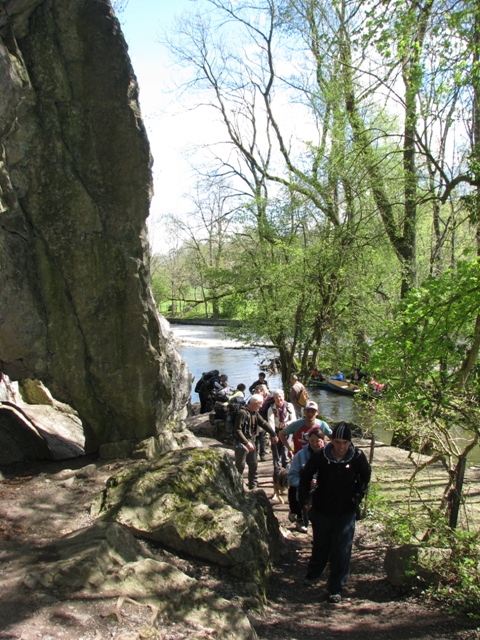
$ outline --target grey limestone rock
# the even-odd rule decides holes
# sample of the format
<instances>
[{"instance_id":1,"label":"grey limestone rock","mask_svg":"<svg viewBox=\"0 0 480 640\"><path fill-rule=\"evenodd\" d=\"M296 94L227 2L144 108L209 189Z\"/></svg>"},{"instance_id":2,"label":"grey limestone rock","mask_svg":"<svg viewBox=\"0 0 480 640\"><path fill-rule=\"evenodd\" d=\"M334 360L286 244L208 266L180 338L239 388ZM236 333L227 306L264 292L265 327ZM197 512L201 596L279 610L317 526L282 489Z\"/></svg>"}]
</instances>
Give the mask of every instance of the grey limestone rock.
<instances>
[{"instance_id":1,"label":"grey limestone rock","mask_svg":"<svg viewBox=\"0 0 480 640\"><path fill-rule=\"evenodd\" d=\"M170 429L173 422L186 416L191 384L188 369L175 350L168 323L157 315L150 287L149 252L146 224L152 191L150 150L138 103L138 88L120 26L107 2L87 0L0 0L0 275L0 368L14 380L40 379L56 399L75 408L86 432L85 451L96 451L101 444L127 440L140 441Z\"/></svg>"},{"instance_id":2,"label":"grey limestone rock","mask_svg":"<svg viewBox=\"0 0 480 640\"><path fill-rule=\"evenodd\" d=\"M19 462L37 460L61 460L84 455L84 435L82 425L77 415L71 411L66 411L64 406L36 405L19 405L9 402L0 402L0 462L5 465Z\"/></svg>"},{"instance_id":3,"label":"grey limestone rock","mask_svg":"<svg viewBox=\"0 0 480 640\"><path fill-rule=\"evenodd\" d=\"M12 405L6 405L2 404L0 407L0 464L4 465L16 462L51 459L52 453L44 436L27 417L27 416Z\"/></svg>"},{"instance_id":4,"label":"grey limestone rock","mask_svg":"<svg viewBox=\"0 0 480 640\"><path fill-rule=\"evenodd\" d=\"M272 564L281 555L282 539L278 524L268 499L263 491L245 492L242 481L228 453L221 449L198 448L170 452L150 462L145 462L121 471L109 479L99 509L104 520L120 522L138 537L154 540L169 547L228 568L231 573L245 581L255 583L261 594L265 593Z\"/></svg>"},{"instance_id":5,"label":"grey limestone rock","mask_svg":"<svg viewBox=\"0 0 480 640\"><path fill-rule=\"evenodd\" d=\"M405 544L400 546L387 549L384 562L384 566L389 582L396 586L411 587L420 586L426 584L433 584L438 582L441 568L451 555L451 550L430 547L426 547L414 544Z\"/></svg>"}]
</instances>

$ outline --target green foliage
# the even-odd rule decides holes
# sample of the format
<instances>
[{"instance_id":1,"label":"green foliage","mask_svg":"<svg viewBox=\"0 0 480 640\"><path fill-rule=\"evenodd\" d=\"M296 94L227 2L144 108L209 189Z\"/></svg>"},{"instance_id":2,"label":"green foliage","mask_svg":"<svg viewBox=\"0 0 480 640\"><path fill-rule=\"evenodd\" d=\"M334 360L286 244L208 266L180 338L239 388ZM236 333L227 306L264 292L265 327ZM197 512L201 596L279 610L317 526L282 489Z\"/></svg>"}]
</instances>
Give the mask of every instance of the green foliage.
<instances>
[{"instance_id":1,"label":"green foliage","mask_svg":"<svg viewBox=\"0 0 480 640\"><path fill-rule=\"evenodd\" d=\"M459 530L454 532L448 531L444 537L438 539L438 544L453 550L449 560L444 563L441 569L441 580L438 585L430 587L428 594L433 598L442 602L455 612L462 612L476 619L480 619L480 532L471 532Z\"/></svg>"},{"instance_id":2,"label":"green foliage","mask_svg":"<svg viewBox=\"0 0 480 640\"><path fill-rule=\"evenodd\" d=\"M158 272L152 274L152 291L157 307L160 309L163 304L171 299L171 289L169 285L167 273Z\"/></svg>"},{"instance_id":3,"label":"green foliage","mask_svg":"<svg viewBox=\"0 0 480 640\"><path fill-rule=\"evenodd\" d=\"M384 336L373 344L371 362L380 377L389 376L389 393L383 404L385 411L390 411L397 441L407 438L414 449L432 455L430 462L441 460L449 474L440 506L429 515L431 528L437 527L434 519L439 518L447 522L454 504L451 490L458 478L460 456L466 457L477 445L480 438L479 371L478 360L480 321L480 261L475 260L458 262L456 270L449 270L440 276L428 278L422 287L411 291L397 308L393 318L387 325Z\"/></svg>"},{"instance_id":4,"label":"green foliage","mask_svg":"<svg viewBox=\"0 0 480 640\"><path fill-rule=\"evenodd\" d=\"M393 545L410 544L419 544L425 531L429 532L427 546L451 550L451 554L447 556L440 567L440 578L438 583L429 587L426 593L429 597L441 602L456 612L461 611L475 618L480 617L480 534L479 530L469 531L461 529L453 530L449 528L439 512L429 504L415 498L416 494L414 485L410 486L412 501L405 499L399 500L394 491L386 489L381 480L372 486L368 499L371 512L374 520L382 523L386 537Z\"/></svg>"},{"instance_id":5,"label":"green foliage","mask_svg":"<svg viewBox=\"0 0 480 640\"><path fill-rule=\"evenodd\" d=\"M245 220L242 233L231 247L231 267L216 274L238 292L243 291L243 305L237 308L244 326L240 330L244 339L266 339L278 348L282 362L282 369L287 380L292 371L298 368L304 378L308 377L315 366L319 349L325 336L335 325L336 319L349 308L348 286L354 291L354 281L361 281L361 273L355 265L358 260L354 241L347 238L343 230L332 228L329 223L309 224L308 231L302 217L305 209L293 210L291 201L288 209L270 210L268 216L268 240L264 237L267 227L259 228ZM292 213L299 227L292 226Z\"/></svg>"},{"instance_id":6,"label":"green foliage","mask_svg":"<svg viewBox=\"0 0 480 640\"><path fill-rule=\"evenodd\" d=\"M412 498L417 498L413 485L402 486L401 499L395 483L391 486L385 477L380 476L377 482L370 485L368 499L368 507L375 521L382 523L386 537L395 545L405 544L418 541L422 534L429 526L428 513L418 507L418 501Z\"/></svg>"},{"instance_id":7,"label":"green foliage","mask_svg":"<svg viewBox=\"0 0 480 640\"><path fill-rule=\"evenodd\" d=\"M418 408L422 410L422 404L427 398L418 393L419 385L428 384L430 392L443 388L455 386L467 350L471 348L477 314L480 308L480 263L476 259L470 262L464 261L458 262L456 270L447 271L439 277L429 277L422 287L413 290L397 308L394 319L386 325L384 337L376 341L373 351L372 365L384 375L388 375L396 389L402 392L403 397L411 402L419 401ZM478 380L474 376L471 383L476 386Z\"/></svg>"}]
</instances>

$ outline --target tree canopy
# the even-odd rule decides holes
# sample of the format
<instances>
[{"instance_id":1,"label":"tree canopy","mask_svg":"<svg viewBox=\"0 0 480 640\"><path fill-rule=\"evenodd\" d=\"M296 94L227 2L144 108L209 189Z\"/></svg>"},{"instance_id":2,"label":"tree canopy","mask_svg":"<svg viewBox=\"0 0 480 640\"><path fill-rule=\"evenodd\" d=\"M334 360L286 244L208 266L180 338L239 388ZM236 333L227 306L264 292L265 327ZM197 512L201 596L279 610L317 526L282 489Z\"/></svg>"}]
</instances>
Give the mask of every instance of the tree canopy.
<instances>
[{"instance_id":1,"label":"tree canopy","mask_svg":"<svg viewBox=\"0 0 480 640\"><path fill-rule=\"evenodd\" d=\"M207 0L193 3L193 11L179 18L165 39L174 58L188 76L179 90L212 110L212 116L224 124L225 138L212 144L196 170L206 189L228 205L211 210L207 221L203 204L197 200L192 212L203 228L183 222L183 248L189 247L191 268L201 279L205 313L232 314L243 320L244 337L267 338L279 349L286 378L297 369L305 380L327 351L340 367L365 364L366 345L373 342L393 312L396 302L429 278L455 268L464 250L477 250L471 227L476 225L478 179L475 161L478 138L477 64L478 44L475 30L478 8L475 4L430 0L421 3L303 0L262 0L253 5L237 0Z\"/></svg>"}]
</instances>

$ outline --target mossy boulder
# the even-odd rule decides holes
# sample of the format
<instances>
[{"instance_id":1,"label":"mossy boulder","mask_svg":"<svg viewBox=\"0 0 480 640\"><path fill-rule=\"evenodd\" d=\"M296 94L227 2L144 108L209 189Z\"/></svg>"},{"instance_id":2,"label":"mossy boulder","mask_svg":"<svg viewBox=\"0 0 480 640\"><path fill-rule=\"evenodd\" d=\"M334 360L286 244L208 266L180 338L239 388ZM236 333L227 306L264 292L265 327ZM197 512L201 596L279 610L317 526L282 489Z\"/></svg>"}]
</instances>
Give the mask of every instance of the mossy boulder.
<instances>
[{"instance_id":1,"label":"mossy boulder","mask_svg":"<svg viewBox=\"0 0 480 640\"><path fill-rule=\"evenodd\" d=\"M45 387L40 380L24 379L21 383L19 387L24 402L35 405L47 405L54 406L54 400L49 390Z\"/></svg>"},{"instance_id":2,"label":"mossy boulder","mask_svg":"<svg viewBox=\"0 0 480 640\"><path fill-rule=\"evenodd\" d=\"M109 479L99 508L100 513L105 520L116 521L126 526L136 536L156 541L161 544L228 568L233 575L256 584L261 593L265 593L272 562L278 558L281 550L282 540L278 524L264 491L245 492L242 481L228 453L222 449L189 449L169 453L154 461L144 462L120 472Z\"/></svg>"}]
</instances>

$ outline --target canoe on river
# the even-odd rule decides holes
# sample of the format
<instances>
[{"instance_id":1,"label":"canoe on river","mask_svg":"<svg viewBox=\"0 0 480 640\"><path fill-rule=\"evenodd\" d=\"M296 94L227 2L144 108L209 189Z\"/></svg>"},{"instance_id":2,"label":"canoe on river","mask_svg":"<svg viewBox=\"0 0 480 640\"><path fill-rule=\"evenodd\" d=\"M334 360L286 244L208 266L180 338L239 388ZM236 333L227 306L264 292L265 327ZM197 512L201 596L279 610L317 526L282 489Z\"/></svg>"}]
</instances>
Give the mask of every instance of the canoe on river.
<instances>
[{"instance_id":1,"label":"canoe on river","mask_svg":"<svg viewBox=\"0 0 480 640\"><path fill-rule=\"evenodd\" d=\"M311 378L308 383L308 386L317 388L325 390L329 389L328 385L328 381L325 379L321 380L317 378Z\"/></svg>"},{"instance_id":2,"label":"canoe on river","mask_svg":"<svg viewBox=\"0 0 480 640\"><path fill-rule=\"evenodd\" d=\"M327 383L328 389L346 395L354 396L361 391L360 386L345 381L341 381L328 379Z\"/></svg>"}]
</instances>

